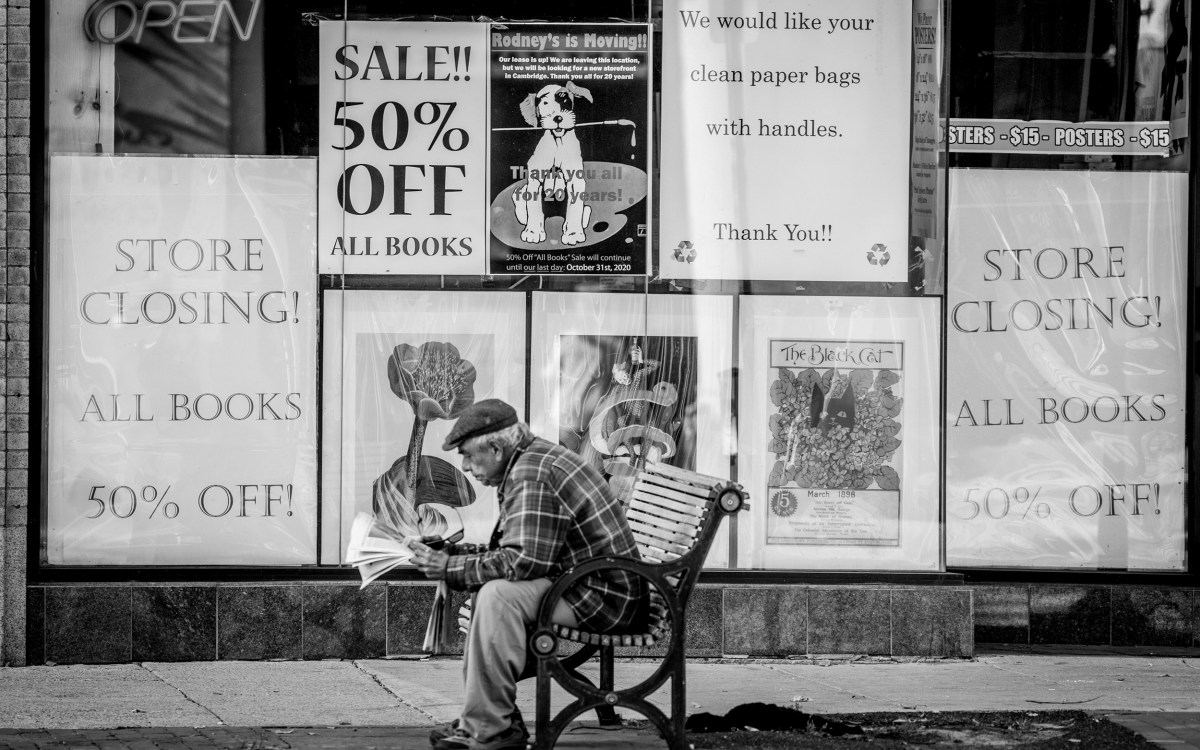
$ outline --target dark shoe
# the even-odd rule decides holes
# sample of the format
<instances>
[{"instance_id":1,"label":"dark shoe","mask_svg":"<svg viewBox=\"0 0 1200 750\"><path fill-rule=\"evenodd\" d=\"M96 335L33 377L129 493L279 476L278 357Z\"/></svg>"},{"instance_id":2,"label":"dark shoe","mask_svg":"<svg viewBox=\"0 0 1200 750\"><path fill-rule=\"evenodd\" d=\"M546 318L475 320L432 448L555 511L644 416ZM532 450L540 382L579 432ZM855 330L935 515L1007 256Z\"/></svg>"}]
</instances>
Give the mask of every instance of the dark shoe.
<instances>
[{"instance_id":1,"label":"dark shoe","mask_svg":"<svg viewBox=\"0 0 1200 750\"><path fill-rule=\"evenodd\" d=\"M429 740L431 745L435 745L439 740L455 734L459 726L459 720L457 718L451 722L434 728L429 732Z\"/></svg>"},{"instance_id":2,"label":"dark shoe","mask_svg":"<svg viewBox=\"0 0 1200 750\"><path fill-rule=\"evenodd\" d=\"M456 734L460 724L460 720L456 719L451 722L434 728L429 732L429 740L431 745L436 745L438 741ZM513 726L517 727L528 736L528 731L523 719L523 717L519 709L515 709L513 715Z\"/></svg>"},{"instance_id":3,"label":"dark shoe","mask_svg":"<svg viewBox=\"0 0 1200 750\"><path fill-rule=\"evenodd\" d=\"M526 750L530 736L522 723L514 722L509 728L487 740L482 742L474 740L461 728L456 727L453 734L445 736L433 743L434 750Z\"/></svg>"},{"instance_id":4,"label":"dark shoe","mask_svg":"<svg viewBox=\"0 0 1200 750\"><path fill-rule=\"evenodd\" d=\"M452 732L436 740L433 739L433 732L431 732L431 742L434 750L471 750L472 745L472 741L469 735L463 730L457 726L457 722L454 722L455 726Z\"/></svg>"}]
</instances>

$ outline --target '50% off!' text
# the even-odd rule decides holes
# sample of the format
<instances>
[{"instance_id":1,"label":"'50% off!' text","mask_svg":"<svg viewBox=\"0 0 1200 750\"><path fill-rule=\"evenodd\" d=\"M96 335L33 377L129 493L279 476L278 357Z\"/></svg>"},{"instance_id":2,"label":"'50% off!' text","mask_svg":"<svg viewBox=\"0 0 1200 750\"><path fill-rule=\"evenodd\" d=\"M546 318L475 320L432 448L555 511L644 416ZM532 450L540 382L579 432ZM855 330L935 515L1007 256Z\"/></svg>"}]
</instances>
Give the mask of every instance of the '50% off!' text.
<instances>
[{"instance_id":1,"label":"'50% off!' text","mask_svg":"<svg viewBox=\"0 0 1200 750\"><path fill-rule=\"evenodd\" d=\"M1160 515L1160 485L1156 482L1119 484L1080 485L1070 489L1065 498L1057 502L1042 498L1042 487L969 487L961 499L961 519L968 520L988 518L996 520L1019 516L1020 520L1046 519L1057 513L1067 512L1077 517L1100 517Z\"/></svg>"},{"instance_id":2,"label":"'50% off!' text","mask_svg":"<svg viewBox=\"0 0 1200 750\"><path fill-rule=\"evenodd\" d=\"M236 517L264 517L293 516L293 484L210 484L199 491L194 498L194 505L203 515L211 518ZM136 487L125 485L92 485L86 501L94 504L87 518L96 519L109 515L122 519L138 518L155 519L174 519L180 515L181 507L171 495L171 484L160 488L154 485ZM184 516L191 503L185 502Z\"/></svg>"}]
</instances>

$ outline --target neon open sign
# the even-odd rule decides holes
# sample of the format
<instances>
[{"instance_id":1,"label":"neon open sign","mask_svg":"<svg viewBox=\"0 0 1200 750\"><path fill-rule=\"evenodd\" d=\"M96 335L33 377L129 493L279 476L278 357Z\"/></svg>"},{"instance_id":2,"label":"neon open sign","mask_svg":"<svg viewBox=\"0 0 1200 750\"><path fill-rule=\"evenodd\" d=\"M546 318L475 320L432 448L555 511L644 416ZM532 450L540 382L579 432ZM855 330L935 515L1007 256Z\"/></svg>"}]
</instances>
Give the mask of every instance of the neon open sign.
<instances>
[{"instance_id":1,"label":"neon open sign","mask_svg":"<svg viewBox=\"0 0 1200 750\"><path fill-rule=\"evenodd\" d=\"M83 27L88 40L105 44L115 44L128 40L136 44L140 42L147 29L169 29L171 37L177 43L209 43L214 41L225 19L242 42L250 39L257 17L261 0L251 0L249 10L239 17L232 0L147 0L140 7L132 0L96 0L89 7L84 16Z\"/></svg>"}]
</instances>

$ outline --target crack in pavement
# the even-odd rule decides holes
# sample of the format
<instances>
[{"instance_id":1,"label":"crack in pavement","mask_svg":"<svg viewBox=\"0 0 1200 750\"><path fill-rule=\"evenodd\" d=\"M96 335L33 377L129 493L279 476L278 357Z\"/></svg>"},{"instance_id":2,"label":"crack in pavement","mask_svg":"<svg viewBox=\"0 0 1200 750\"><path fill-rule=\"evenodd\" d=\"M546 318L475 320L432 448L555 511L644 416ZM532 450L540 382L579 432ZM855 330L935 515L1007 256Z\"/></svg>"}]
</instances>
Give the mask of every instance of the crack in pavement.
<instances>
[{"instance_id":1,"label":"crack in pavement","mask_svg":"<svg viewBox=\"0 0 1200 750\"><path fill-rule=\"evenodd\" d=\"M439 720L430 713L422 708L407 701L399 694L390 688L381 680L377 674L364 668L358 660L353 660L352 663L356 670L366 675L376 684L395 697L402 705L415 711L428 719L431 724L437 724Z\"/></svg>"},{"instance_id":2,"label":"crack in pavement","mask_svg":"<svg viewBox=\"0 0 1200 750\"><path fill-rule=\"evenodd\" d=\"M179 687L168 680L163 676L147 666L145 663L138 662L137 666L149 673L164 684L169 686L176 690L185 700L203 710L216 719L218 723L224 725L225 723L224 719L210 708L202 704L189 696Z\"/></svg>"}]
</instances>

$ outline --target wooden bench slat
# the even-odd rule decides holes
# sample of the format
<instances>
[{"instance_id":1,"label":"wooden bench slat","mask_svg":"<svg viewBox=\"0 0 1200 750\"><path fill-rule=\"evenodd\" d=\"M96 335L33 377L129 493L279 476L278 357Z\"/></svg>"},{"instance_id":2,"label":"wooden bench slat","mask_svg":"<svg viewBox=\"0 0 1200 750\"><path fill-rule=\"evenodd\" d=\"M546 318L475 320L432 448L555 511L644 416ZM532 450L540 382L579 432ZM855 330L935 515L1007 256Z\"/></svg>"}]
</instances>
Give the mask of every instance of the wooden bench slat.
<instances>
[{"instance_id":1,"label":"wooden bench slat","mask_svg":"<svg viewBox=\"0 0 1200 750\"><path fill-rule=\"evenodd\" d=\"M699 487L667 477L644 474L639 477L642 483L668 488L690 497L698 498L702 501L709 499L713 493L712 489L707 487Z\"/></svg>"},{"instance_id":2,"label":"wooden bench slat","mask_svg":"<svg viewBox=\"0 0 1200 750\"><path fill-rule=\"evenodd\" d=\"M700 509L706 508L710 500L710 496L697 494L688 491L684 488L669 486L652 482L649 477L635 482L635 489L646 495L657 497L667 497L689 507Z\"/></svg>"},{"instance_id":3,"label":"wooden bench slat","mask_svg":"<svg viewBox=\"0 0 1200 750\"><path fill-rule=\"evenodd\" d=\"M660 528L669 529L676 533L694 536L700 531L701 518L679 514L675 514L657 505L638 504L625 509L625 517L635 516L648 523Z\"/></svg>"},{"instance_id":4,"label":"wooden bench slat","mask_svg":"<svg viewBox=\"0 0 1200 750\"><path fill-rule=\"evenodd\" d=\"M640 486L636 486L633 495L634 500L657 505L701 518L706 510L706 505L694 502L689 498L681 496L671 496L676 494L669 491L662 491L662 488L655 488L645 489Z\"/></svg>"},{"instance_id":5,"label":"wooden bench slat","mask_svg":"<svg viewBox=\"0 0 1200 750\"><path fill-rule=\"evenodd\" d=\"M669 505L667 501L661 501L659 505L644 500L640 500L635 503L631 503L627 508L636 508L644 512L666 518L671 518L697 526L702 525L704 518L698 515L693 515L682 512L674 505Z\"/></svg>"},{"instance_id":6,"label":"wooden bench slat","mask_svg":"<svg viewBox=\"0 0 1200 750\"><path fill-rule=\"evenodd\" d=\"M662 540L642 534L635 529L635 540L645 548L644 551L664 562L668 562L676 559L687 552L681 553L675 549L670 548L674 546Z\"/></svg>"},{"instance_id":7,"label":"wooden bench slat","mask_svg":"<svg viewBox=\"0 0 1200 750\"><path fill-rule=\"evenodd\" d=\"M699 483L709 487L727 482L730 480L683 469L660 462L649 463L645 468L646 473L665 475L691 483Z\"/></svg>"},{"instance_id":8,"label":"wooden bench slat","mask_svg":"<svg viewBox=\"0 0 1200 750\"><path fill-rule=\"evenodd\" d=\"M692 513L679 511L662 505L656 504L640 497L635 497L626 510L634 510L697 526L702 522L702 517Z\"/></svg>"},{"instance_id":9,"label":"wooden bench slat","mask_svg":"<svg viewBox=\"0 0 1200 750\"><path fill-rule=\"evenodd\" d=\"M646 512L631 507L626 512L627 518L637 520L647 525L662 529L671 533L683 536L687 541L682 543L691 544L690 540L698 533L698 526L692 522L669 518Z\"/></svg>"},{"instance_id":10,"label":"wooden bench slat","mask_svg":"<svg viewBox=\"0 0 1200 750\"><path fill-rule=\"evenodd\" d=\"M677 551L682 554L690 550L694 539L685 535L675 534L668 530L653 526L632 518L627 520L635 533L639 533L660 540L662 548L671 551Z\"/></svg>"},{"instance_id":11,"label":"wooden bench slat","mask_svg":"<svg viewBox=\"0 0 1200 750\"><path fill-rule=\"evenodd\" d=\"M658 563L666 563L676 559L681 556L680 555L664 550L657 546L657 540L652 540L648 541L643 539L637 539L637 534L635 531L635 538L639 546L639 551L643 559Z\"/></svg>"}]
</instances>

